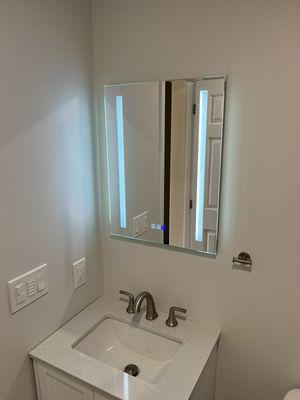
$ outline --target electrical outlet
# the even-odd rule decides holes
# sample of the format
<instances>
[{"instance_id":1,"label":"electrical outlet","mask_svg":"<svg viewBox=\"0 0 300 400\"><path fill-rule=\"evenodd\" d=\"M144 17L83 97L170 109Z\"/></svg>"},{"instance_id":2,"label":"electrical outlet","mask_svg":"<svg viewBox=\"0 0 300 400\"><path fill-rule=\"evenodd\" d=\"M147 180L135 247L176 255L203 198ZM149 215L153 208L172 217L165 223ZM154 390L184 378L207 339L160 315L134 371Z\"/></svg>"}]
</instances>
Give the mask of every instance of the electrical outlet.
<instances>
[{"instance_id":1,"label":"electrical outlet","mask_svg":"<svg viewBox=\"0 0 300 400\"><path fill-rule=\"evenodd\" d=\"M73 282L74 290L78 289L80 287L86 283L87 283L86 263L86 259L84 258L82 258L74 263L73 266Z\"/></svg>"}]
</instances>

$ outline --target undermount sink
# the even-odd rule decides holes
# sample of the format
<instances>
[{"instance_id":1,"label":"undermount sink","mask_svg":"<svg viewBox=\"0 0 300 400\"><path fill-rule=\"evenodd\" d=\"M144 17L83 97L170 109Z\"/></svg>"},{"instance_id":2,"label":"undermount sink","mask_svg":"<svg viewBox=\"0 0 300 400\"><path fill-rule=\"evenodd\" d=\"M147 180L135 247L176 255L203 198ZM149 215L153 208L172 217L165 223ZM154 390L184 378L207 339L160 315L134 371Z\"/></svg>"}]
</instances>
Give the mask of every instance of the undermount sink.
<instances>
[{"instance_id":1,"label":"undermount sink","mask_svg":"<svg viewBox=\"0 0 300 400\"><path fill-rule=\"evenodd\" d=\"M154 384L158 382L169 365L173 362L175 355L183 343L178 340L165 337L139 327L133 324L126 323L114 318L107 317L98 325L78 342L75 344L74 349L91 357L123 371L128 364L135 364L139 370L138 378Z\"/></svg>"}]
</instances>

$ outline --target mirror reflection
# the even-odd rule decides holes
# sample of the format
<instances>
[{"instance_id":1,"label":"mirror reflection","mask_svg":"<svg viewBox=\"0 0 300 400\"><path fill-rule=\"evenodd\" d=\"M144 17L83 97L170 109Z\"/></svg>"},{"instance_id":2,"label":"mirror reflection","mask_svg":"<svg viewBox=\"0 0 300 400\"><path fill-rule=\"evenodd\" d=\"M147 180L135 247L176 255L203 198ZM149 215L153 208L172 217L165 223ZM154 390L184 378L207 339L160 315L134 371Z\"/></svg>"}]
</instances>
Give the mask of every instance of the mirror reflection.
<instances>
[{"instance_id":1,"label":"mirror reflection","mask_svg":"<svg viewBox=\"0 0 300 400\"><path fill-rule=\"evenodd\" d=\"M217 253L220 188L222 155L225 88L226 80L224 76L198 79L188 79L108 85L105 88L105 109L109 183L110 229L112 235L150 242L158 244L213 254Z\"/></svg>"}]
</instances>

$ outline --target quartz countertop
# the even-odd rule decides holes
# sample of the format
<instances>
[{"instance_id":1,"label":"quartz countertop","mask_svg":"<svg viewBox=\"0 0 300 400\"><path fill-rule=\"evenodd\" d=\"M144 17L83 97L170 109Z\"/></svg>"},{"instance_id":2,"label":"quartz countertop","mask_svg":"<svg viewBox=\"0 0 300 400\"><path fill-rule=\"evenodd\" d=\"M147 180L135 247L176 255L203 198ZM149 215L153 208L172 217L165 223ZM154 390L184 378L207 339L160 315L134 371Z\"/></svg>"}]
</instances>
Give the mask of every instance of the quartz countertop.
<instances>
[{"instance_id":1,"label":"quartz countertop","mask_svg":"<svg viewBox=\"0 0 300 400\"><path fill-rule=\"evenodd\" d=\"M29 353L30 357L41 361L66 373L99 390L123 400L188 400L220 335L220 330L218 326L208 326L186 320L179 319L178 327L172 328L165 325L167 314L158 311L159 317L153 321L146 321L144 311L137 315L126 314L126 303L117 297L104 295L96 300ZM145 382L137 377L133 377L111 366L78 351L73 348L74 344L79 342L85 335L107 317L118 318L127 323L136 325L146 330L178 340L183 343L182 348L170 366L157 384Z\"/></svg>"}]
</instances>

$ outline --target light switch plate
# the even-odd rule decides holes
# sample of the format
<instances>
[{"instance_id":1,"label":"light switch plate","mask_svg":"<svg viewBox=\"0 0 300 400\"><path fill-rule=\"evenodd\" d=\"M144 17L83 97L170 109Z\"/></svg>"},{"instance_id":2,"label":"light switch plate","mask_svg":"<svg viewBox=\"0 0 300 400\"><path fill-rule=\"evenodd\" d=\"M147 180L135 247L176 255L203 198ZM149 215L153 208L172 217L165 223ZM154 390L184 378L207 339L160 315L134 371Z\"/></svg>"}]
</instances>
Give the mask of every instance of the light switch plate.
<instances>
[{"instance_id":1,"label":"light switch plate","mask_svg":"<svg viewBox=\"0 0 300 400\"><path fill-rule=\"evenodd\" d=\"M44 264L8 282L8 288L11 308L11 312L14 313L36 300L48 292L48 275L47 264Z\"/></svg>"},{"instance_id":2,"label":"light switch plate","mask_svg":"<svg viewBox=\"0 0 300 400\"><path fill-rule=\"evenodd\" d=\"M74 290L78 289L80 287L86 283L87 283L86 263L86 259L84 258L82 258L74 263L73 266L73 280Z\"/></svg>"},{"instance_id":3,"label":"light switch plate","mask_svg":"<svg viewBox=\"0 0 300 400\"><path fill-rule=\"evenodd\" d=\"M148 213L148 211L146 211L138 215L133 218L133 229L134 237L137 237L146 232L149 230Z\"/></svg>"}]
</instances>

